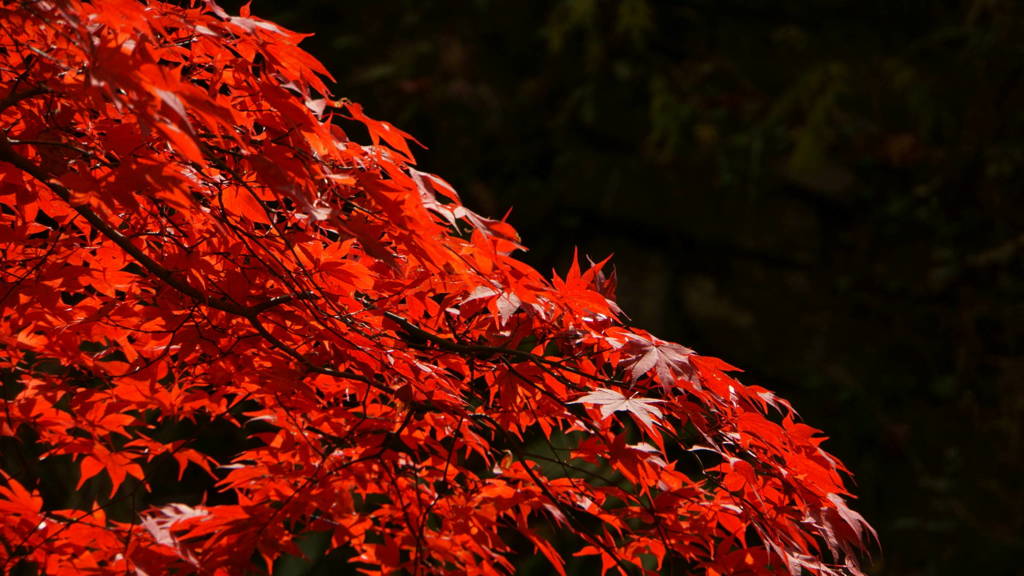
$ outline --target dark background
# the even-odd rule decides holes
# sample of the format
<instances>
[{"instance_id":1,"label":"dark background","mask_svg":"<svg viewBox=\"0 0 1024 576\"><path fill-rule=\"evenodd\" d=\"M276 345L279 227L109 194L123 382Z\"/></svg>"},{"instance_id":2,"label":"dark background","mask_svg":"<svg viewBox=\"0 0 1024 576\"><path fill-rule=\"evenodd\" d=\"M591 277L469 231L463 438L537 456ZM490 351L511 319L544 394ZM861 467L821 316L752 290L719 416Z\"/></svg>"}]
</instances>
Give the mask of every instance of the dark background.
<instances>
[{"instance_id":1,"label":"dark background","mask_svg":"<svg viewBox=\"0 0 1024 576\"><path fill-rule=\"evenodd\" d=\"M619 302L636 324L747 369L743 380L766 386L791 400L807 421L833 437L827 444L854 472L857 507L878 530L883 548L869 564L872 575L1019 574L1024 556L1024 209L1020 188L1024 166L1024 7L1011 0L940 2L886 0L744 1L736 0L410 1L256 0L253 13L316 36L303 44L337 76L336 94L364 103L369 114L407 129L430 149L417 153L421 167L453 182L471 208L498 217L513 207L510 218L532 250L523 258L543 270L566 269L574 247L598 260L613 252L620 279Z\"/></svg>"}]
</instances>

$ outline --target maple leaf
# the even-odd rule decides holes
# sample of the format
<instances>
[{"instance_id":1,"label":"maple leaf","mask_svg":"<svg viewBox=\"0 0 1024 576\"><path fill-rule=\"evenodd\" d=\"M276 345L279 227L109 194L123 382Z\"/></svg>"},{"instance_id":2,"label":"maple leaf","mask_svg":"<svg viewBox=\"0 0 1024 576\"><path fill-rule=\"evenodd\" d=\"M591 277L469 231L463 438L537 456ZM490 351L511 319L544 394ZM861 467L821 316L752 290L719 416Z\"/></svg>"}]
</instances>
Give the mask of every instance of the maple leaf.
<instances>
[{"instance_id":1,"label":"maple leaf","mask_svg":"<svg viewBox=\"0 0 1024 576\"><path fill-rule=\"evenodd\" d=\"M677 378L690 379L695 374L695 370L691 363L690 358L695 352L681 345L661 340L654 337L648 338L640 335L626 334L626 341L622 346L622 351L625 358L623 362L629 369L630 377L634 382L653 370L663 390L668 391L674 386Z\"/></svg>"},{"instance_id":2,"label":"maple leaf","mask_svg":"<svg viewBox=\"0 0 1024 576\"><path fill-rule=\"evenodd\" d=\"M606 418L613 413L622 411L630 413L650 429L663 418L663 413L655 404L664 401L660 399L640 397L627 397L615 390L604 388L598 388L568 404L593 404L598 406L602 418Z\"/></svg>"}]
</instances>

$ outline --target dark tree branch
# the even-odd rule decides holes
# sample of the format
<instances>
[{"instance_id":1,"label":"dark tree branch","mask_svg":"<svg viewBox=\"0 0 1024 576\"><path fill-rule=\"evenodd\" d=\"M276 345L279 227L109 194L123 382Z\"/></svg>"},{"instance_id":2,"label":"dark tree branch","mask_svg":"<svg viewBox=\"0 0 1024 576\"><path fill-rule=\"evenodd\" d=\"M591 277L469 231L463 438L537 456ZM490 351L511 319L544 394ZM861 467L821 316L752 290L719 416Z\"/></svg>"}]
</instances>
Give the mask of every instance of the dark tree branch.
<instances>
[{"instance_id":1,"label":"dark tree branch","mask_svg":"<svg viewBox=\"0 0 1024 576\"><path fill-rule=\"evenodd\" d=\"M314 298L311 293L305 292L275 297L253 306L246 306L224 297L210 297L181 278L174 272L160 265L141 249L133 244L130 239L108 223L89 206L72 202L70 191L44 169L34 164L11 148L11 140L3 137L0 141L0 161L8 162L36 179L46 186L86 220L91 226L99 231L130 255L149 272L179 292L204 305L235 315L251 319L271 308L292 301Z\"/></svg>"}]
</instances>

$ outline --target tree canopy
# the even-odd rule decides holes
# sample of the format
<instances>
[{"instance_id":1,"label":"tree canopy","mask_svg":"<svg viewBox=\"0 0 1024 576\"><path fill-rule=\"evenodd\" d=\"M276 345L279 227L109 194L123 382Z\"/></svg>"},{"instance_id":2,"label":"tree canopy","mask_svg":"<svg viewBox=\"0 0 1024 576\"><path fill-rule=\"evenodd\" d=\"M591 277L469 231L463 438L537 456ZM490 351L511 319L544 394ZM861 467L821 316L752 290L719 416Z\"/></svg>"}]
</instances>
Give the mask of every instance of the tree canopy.
<instances>
[{"instance_id":1,"label":"tree canopy","mask_svg":"<svg viewBox=\"0 0 1024 576\"><path fill-rule=\"evenodd\" d=\"M232 16L212 3L192 8L130 0L4 2L0 14L0 290L0 446L0 557L5 571L241 574L298 553L302 537L323 535L338 558L365 572L489 574L514 571L514 554L540 554L564 575L566 555L595 557L604 573L861 574L856 556L873 531L847 504L843 464L822 449L820 432L798 421L790 404L763 388L738 382L732 366L630 325L614 302L615 277L607 262L573 263L566 273L548 278L513 256L524 247L512 225L469 211L445 180L417 169L408 133L368 115L360 104L331 97L329 71L297 45L304 37L248 13Z\"/></svg>"}]
</instances>

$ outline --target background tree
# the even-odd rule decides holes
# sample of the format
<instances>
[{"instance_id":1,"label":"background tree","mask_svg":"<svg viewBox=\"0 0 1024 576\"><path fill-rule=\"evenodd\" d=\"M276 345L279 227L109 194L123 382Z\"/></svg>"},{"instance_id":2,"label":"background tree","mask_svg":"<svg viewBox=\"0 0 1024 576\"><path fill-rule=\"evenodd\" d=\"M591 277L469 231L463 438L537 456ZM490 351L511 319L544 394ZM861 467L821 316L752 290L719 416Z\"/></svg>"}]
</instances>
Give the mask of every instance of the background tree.
<instances>
[{"instance_id":1,"label":"background tree","mask_svg":"<svg viewBox=\"0 0 1024 576\"><path fill-rule=\"evenodd\" d=\"M624 323L602 262L548 279L510 255L522 247L512 226L469 211L446 181L416 169L405 132L366 115L357 103L330 100L323 66L296 46L302 36L248 14L232 16L212 4L197 9L122 0L4 3L0 13L0 163L2 428L0 556L5 572L245 573L300 553L299 545L320 539L329 562L368 572L487 574L513 570L514 555L534 552L565 574L565 549L619 573L860 574L856 554L870 528L844 503L843 466L820 447L819 431L796 421L788 403L726 374L737 369ZM371 146L346 136L354 128L367 132Z\"/></svg>"}]
</instances>

